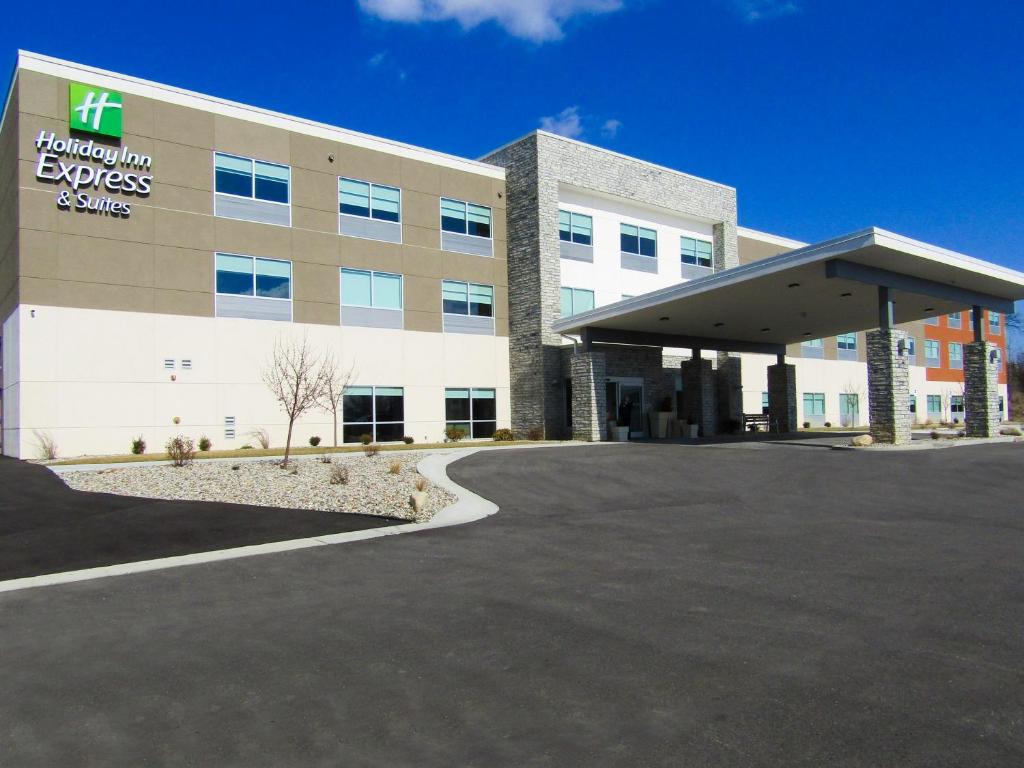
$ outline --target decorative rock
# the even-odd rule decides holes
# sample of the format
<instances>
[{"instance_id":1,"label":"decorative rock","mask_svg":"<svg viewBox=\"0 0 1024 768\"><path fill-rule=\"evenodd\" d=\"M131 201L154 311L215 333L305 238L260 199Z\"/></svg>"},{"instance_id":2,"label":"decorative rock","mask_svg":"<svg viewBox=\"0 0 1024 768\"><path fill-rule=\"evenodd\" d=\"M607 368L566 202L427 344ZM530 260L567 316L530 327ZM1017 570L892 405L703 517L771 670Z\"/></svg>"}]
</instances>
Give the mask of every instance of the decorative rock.
<instances>
[{"instance_id":1,"label":"decorative rock","mask_svg":"<svg viewBox=\"0 0 1024 768\"><path fill-rule=\"evenodd\" d=\"M868 433L854 437L851 441L851 445L858 447L866 447L873 444L873 438Z\"/></svg>"},{"instance_id":2,"label":"decorative rock","mask_svg":"<svg viewBox=\"0 0 1024 768\"><path fill-rule=\"evenodd\" d=\"M410 496L409 501L414 513L415 519L419 520L426 508L428 498L426 492L415 491Z\"/></svg>"}]
</instances>

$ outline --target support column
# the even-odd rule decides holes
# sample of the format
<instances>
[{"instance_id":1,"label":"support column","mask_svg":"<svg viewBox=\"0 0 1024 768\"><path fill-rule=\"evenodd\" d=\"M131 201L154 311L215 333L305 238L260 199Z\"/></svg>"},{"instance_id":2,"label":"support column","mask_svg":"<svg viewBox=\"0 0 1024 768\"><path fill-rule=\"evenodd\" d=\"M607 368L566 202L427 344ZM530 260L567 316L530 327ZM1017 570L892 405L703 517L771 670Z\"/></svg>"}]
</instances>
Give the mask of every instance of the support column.
<instances>
[{"instance_id":1,"label":"support column","mask_svg":"<svg viewBox=\"0 0 1024 768\"><path fill-rule=\"evenodd\" d=\"M796 365L785 363L785 356L780 354L776 364L768 366L767 371L768 392L770 421L770 429L775 429L781 432L796 432L798 423L796 377Z\"/></svg>"},{"instance_id":2,"label":"support column","mask_svg":"<svg viewBox=\"0 0 1024 768\"><path fill-rule=\"evenodd\" d=\"M909 408L909 367L907 353L907 332L888 327L866 333L867 345L869 419L870 435L877 443L904 444L911 441L911 416Z\"/></svg>"},{"instance_id":3,"label":"support column","mask_svg":"<svg viewBox=\"0 0 1024 768\"><path fill-rule=\"evenodd\" d=\"M604 352L583 351L572 353L570 364L570 370L572 389L572 435L574 439L588 441L601 441L607 439L606 410L606 361Z\"/></svg>"},{"instance_id":4,"label":"support column","mask_svg":"<svg viewBox=\"0 0 1024 768\"><path fill-rule=\"evenodd\" d=\"M741 360L738 356L723 352L717 352L716 388L717 408L717 423L719 432L726 433L743 430L742 374Z\"/></svg>"},{"instance_id":5,"label":"support column","mask_svg":"<svg viewBox=\"0 0 1024 768\"><path fill-rule=\"evenodd\" d=\"M997 345L983 341L975 341L964 345L964 368L965 386L964 395L965 417L965 432L967 437L992 437L998 435L1000 422L998 374L996 360L999 353ZM981 326L981 314L977 313L977 325Z\"/></svg>"},{"instance_id":6,"label":"support column","mask_svg":"<svg viewBox=\"0 0 1024 768\"><path fill-rule=\"evenodd\" d=\"M700 351L695 349L691 360L684 360L681 365L683 388L682 396L683 402L683 412L682 417L699 426L701 436L710 436L716 433L717 414L715 376L711 360L702 359Z\"/></svg>"}]
</instances>

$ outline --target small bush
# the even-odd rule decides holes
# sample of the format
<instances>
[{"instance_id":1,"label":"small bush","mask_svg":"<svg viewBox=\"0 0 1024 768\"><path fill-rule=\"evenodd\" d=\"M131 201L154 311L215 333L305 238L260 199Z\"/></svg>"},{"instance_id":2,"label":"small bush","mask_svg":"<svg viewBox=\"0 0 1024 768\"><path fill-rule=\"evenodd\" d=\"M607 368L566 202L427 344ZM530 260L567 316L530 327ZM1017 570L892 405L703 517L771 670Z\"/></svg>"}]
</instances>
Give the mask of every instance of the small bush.
<instances>
[{"instance_id":1,"label":"small bush","mask_svg":"<svg viewBox=\"0 0 1024 768\"><path fill-rule=\"evenodd\" d=\"M204 435L200 439L198 443L199 450L203 452L209 451L212 447L212 441L208 437Z\"/></svg>"},{"instance_id":2,"label":"small bush","mask_svg":"<svg viewBox=\"0 0 1024 768\"><path fill-rule=\"evenodd\" d=\"M191 465L194 460L196 451L194 443L192 439L180 435L171 439L167 442L165 450L172 463L173 466L179 468Z\"/></svg>"},{"instance_id":3,"label":"small bush","mask_svg":"<svg viewBox=\"0 0 1024 768\"><path fill-rule=\"evenodd\" d=\"M270 439L269 432L264 428L260 427L254 429L250 434L258 443L263 449L270 449Z\"/></svg>"},{"instance_id":4,"label":"small bush","mask_svg":"<svg viewBox=\"0 0 1024 768\"><path fill-rule=\"evenodd\" d=\"M939 432L935 430L930 431L930 436L932 440L936 440L940 439L941 436Z\"/></svg>"},{"instance_id":5,"label":"small bush","mask_svg":"<svg viewBox=\"0 0 1024 768\"><path fill-rule=\"evenodd\" d=\"M140 436L132 440L131 453L135 455L141 455L145 453L146 449L146 443L142 436Z\"/></svg>"},{"instance_id":6,"label":"small bush","mask_svg":"<svg viewBox=\"0 0 1024 768\"><path fill-rule=\"evenodd\" d=\"M368 457L375 457L380 453L381 447L379 444L373 443L364 445L364 454Z\"/></svg>"},{"instance_id":7,"label":"small bush","mask_svg":"<svg viewBox=\"0 0 1024 768\"><path fill-rule=\"evenodd\" d=\"M311 447L317 447L320 443L322 439L318 436L313 436L309 438L309 443Z\"/></svg>"},{"instance_id":8,"label":"small bush","mask_svg":"<svg viewBox=\"0 0 1024 768\"><path fill-rule=\"evenodd\" d=\"M328 455L324 455L319 458L319 461L324 464L332 464L333 462L332 458Z\"/></svg>"},{"instance_id":9,"label":"small bush","mask_svg":"<svg viewBox=\"0 0 1024 768\"><path fill-rule=\"evenodd\" d=\"M808 421L804 421L802 425L804 429L810 429L811 425L812 424Z\"/></svg>"},{"instance_id":10,"label":"small bush","mask_svg":"<svg viewBox=\"0 0 1024 768\"><path fill-rule=\"evenodd\" d=\"M957 437L961 438L966 436L966 432L963 430L959 430L957 433Z\"/></svg>"},{"instance_id":11,"label":"small bush","mask_svg":"<svg viewBox=\"0 0 1024 768\"><path fill-rule=\"evenodd\" d=\"M445 431L446 442L458 442L466 437L466 431L464 428L456 426L448 426Z\"/></svg>"},{"instance_id":12,"label":"small bush","mask_svg":"<svg viewBox=\"0 0 1024 768\"><path fill-rule=\"evenodd\" d=\"M406 435L402 437L402 441L407 445L411 445L415 442L414 438L411 436Z\"/></svg>"},{"instance_id":13,"label":"small bush","mask_svg":"<svg viewBox=\"0 0 1024 768\"><path fill-rule=\"evenodd\" d=\"M824 423L824 427L827 428L831 428L832 426L831 422L827 421L825 422Z\"/></svg>"},{"instance_id":14,"label":"small bush","mask_svg":"<svg viewBox=\"0 0 1024 768\"><path fill-rule=\"evenodd\" d=\"M365 433L360 436L360 440L361 444L365 446L370 444L373 440L372 435L367 433Z\"/></svg>"},{"instance_id":15,"label":"small bush","mask_svg":"<svg viewBox=\"0 0 1024 768\"><path fill-rule=\"evenodd\" d=\"M543 427L536 426L529 429L527 437L531 441L543 441L545 437L544 431Z\"/></svg>"},{"instance_id":16,"label":"small bush","mask_svg":"<svg viewBox=\"0 0 1024 768\"><path fill-rule=\"evenodd\" d=\"M418 492L425 492L429 485L429 481L424 477L421 476L416 479L414 486Z\"/></svg>"},{"instance_id":17,"label":"small bush","mask_svg":"<svg viewBox=\"0 0 1024 768\"><path fill-rule=\"evenodd\" d=\"M238 471L242 468L240 464L233 464L230 468L234 471Z\"/></svg>"},{"instance_id":18,"label":"small bush","mask_svg":"<svg viewBox=\"0 0 1024 768\"><path fill-rule=\"evenodd\" d=\"M953 423L954 425L958 425L960 422L960 421L959 417L955 417L954 419L953 417Z\"/></svg>"},{"instance_id":19,"label":"small bush","mask_svg":"<svg viewBox=\"0 0 1024 768\"><path fill-rule=\"evenodd\" d=\"M496 442L514 441L514 435L511 429L503 428L495 431L493 435L493 440Z\"/></svg>"},{"instance_id":20,"label":"small bush","mask_svg":"<svg viewBox=\"0 0 1024 768\"><path fill-rule=\"evenodd\" d=\"M240 450L252 450L253 446L250 444L245 444L240 447Z\"/></svg>"},{"instance_id":21,"label":"small bush","mask_svg":"<svg viewBox=\"0 0 1024 768\"><path fill-rule=\"evenodd\" d=\"M55 460L58 455L58 447L54 439L49 433L36 431L34 434L39 446L39 454L42 459L47 460Z\"/></svg>"},{"instance_id":22,"label":"small bush","mask_svg":"<svg viewBox=\"0 0 1024 768\"><path fill-rule=\"evenodd\" d=\"M402 467L402 463L397 460L392 460L389 465L388 472L393 475L397 475L400 474Z\"/></svg>"},{"instance_id":23,"label":"small bush","mask_svg":"<svg viewBox=\"0 0 1024 768\"><path fill-rule=\"evenodd\" d=\"M347 485L349 481L349 470L347 466L339 464L335 465L332 465L329 482L333 485Z\"/></svg>"},{"instance_id":24,"label":"small bush","mask_svg":"<svg viewBox=\"0 0 1024 768\"><path fill-rule=\"evenodd\" d=\"M1002 427L999 431L999 435L1009 436L1013 436L1018 437L1022 436L1022 430L1016 427Z\"/></svg>"}]
</instances>

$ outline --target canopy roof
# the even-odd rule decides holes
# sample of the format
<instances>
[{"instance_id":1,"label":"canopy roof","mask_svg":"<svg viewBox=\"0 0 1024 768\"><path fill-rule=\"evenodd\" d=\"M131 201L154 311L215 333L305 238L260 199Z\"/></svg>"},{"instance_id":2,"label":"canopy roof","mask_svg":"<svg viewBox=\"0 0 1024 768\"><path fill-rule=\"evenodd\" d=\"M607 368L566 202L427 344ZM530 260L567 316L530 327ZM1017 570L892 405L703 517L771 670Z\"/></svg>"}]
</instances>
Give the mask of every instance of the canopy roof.
<instances>
[{"instance_id":1,"label":"canopy roof","mask_svg":"<svg viewBox=\"0 0 1024 768\"><path fill-rule=\"evenodd\" d=\"M1024 297L1024 273L943 249L875 228L868 229L631 298L557 321L552 329L563 334L590 334L593 340L671 346L699 346L727 351L778 351L779 345L879 327L879 286L886 286L894 306L894 321L900 323L937 316L979 305L1003 313L1013 312L1013 302ZM667 339L663 336L690 337L691 343L680 343L686 339Z\"/></svg>"}]
</instances>

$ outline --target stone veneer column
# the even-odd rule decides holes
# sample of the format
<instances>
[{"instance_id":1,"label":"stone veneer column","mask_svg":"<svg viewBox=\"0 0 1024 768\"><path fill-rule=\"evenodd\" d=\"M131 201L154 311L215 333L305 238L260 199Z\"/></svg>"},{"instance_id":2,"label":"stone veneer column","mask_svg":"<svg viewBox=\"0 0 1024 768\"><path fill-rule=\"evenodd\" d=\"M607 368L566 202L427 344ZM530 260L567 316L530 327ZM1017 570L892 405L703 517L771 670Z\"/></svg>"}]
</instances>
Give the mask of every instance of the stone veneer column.
<instances>
[{"instance_id":1,"label":"stone veneer column","mask_svg":"<svg viewBox=\"0 0 1024 768\"><path fill-rule=\"evenodd\" d=\"M572 394L572 435L575 440L600 441L606 439L606 361L604 352L573 352L570 362Z\"/></svg>"},{"instance_id":2,"label":"stone veneer column","mask_svg":"<svg viewBox=\"0 0 1024 768\"><path fill-rule=\"evenodd\" d=\"M700 426L700 434L705 437L716 434L717 417L716 396L716 379L711 360L696 356L689 360L684 360L681 365L683 389L682 395L683 403L683 418Z\"/></svg>"},{"instance_id":3,"label":"stone veneer column","mask_svg":"<svg viewBox=\"0 0 1024 768\"><path fill-rule=\"evenodd\" d=\"M909 408L909 365L906 346L907 332L896 329L879 329L866 333L868 374L869 426L871 436L876 443L905 444L911 441L911 416Z\"/></svg>"},{"instance_id":4,"label":"stone veneer column","mask_svg":"<svg viewBox=\"0 0 1024 768\"><path fill-rule=\"evenodd\" d=\"M724 352L717 352L716 388L717 408L717 424L720 432L729 432L731 423L737 424L740 432L743 427L742 375L741 359L737 356Z\"/></svg>"},{"instance_id":5,"label":"stone veneer column","mask_svg":"<svg viewBox=\"0 0 1024 768\"><path fill-rule=\"evenodd\" d=\"M796 377L796 365L781 362L768 366L767 372L769 410L771 422L770 429L777 429L782 432L796 432L798 424Z\"/></svg>"},{"instance_id":6,"label":"stone veneer column","mask_svg":"<svg viewBox=\"0 0 1024 768\"><path fill-rule=\"evenodd\" d=\"M976 341L964 345L964 369L965 387L964 396L966 435L970 437L991 437L998 434L1000 420L998 374L995 358L999 353L997 345L983 341Z\"/></svg>"}]
</instances>

